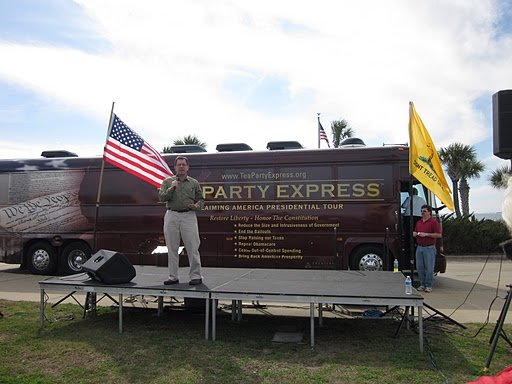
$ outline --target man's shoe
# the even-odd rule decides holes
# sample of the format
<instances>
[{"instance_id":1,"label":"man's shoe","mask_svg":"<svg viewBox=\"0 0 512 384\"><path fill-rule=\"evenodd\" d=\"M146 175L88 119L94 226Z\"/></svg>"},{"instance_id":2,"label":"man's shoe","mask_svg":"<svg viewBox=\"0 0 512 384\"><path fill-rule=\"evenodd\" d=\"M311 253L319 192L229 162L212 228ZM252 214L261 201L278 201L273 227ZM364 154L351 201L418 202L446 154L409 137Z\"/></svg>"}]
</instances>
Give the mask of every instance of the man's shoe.
<instances>
[{"instance_id":1,"label":"man's shoe","mask_svg":"<svg viewBox=\"0 0 512 384\"><path fill-rule=\"evenodd\" d=\"M179 280L169 279L165 281L164 280L164 285L169 285L178 284L179 282Z\"/></svg>"},{"instance_id":2,"label":"man's shoe","mask_svg":"<svg viewBox=\"0 0 512 384\"><path fill-rule=\"evenodd\" d=\"M424 291L425 289L425 287L421 285L416 289L419 291Z\"/></svg>"},{"instance_id":3,"label":"man's shoe","mask_svg":"<svg viewBox=\"0 0 512 384\"><path fill-rule=\"evenodd\" d=\"M202 279L192 279L191 281L190 279L189 285L198 285L202 283Z\"/></svg>"},{"instance_id":4,"label":"man's shoe","mask_svg":"<svg viewBox=\"0 0 512 384\"><path fill-rule=\"evenodd\" d=\"M425 289L425 293L429 293L432 292L432 288L430 287L426 287Z\"/></svg>"}]
</instances>

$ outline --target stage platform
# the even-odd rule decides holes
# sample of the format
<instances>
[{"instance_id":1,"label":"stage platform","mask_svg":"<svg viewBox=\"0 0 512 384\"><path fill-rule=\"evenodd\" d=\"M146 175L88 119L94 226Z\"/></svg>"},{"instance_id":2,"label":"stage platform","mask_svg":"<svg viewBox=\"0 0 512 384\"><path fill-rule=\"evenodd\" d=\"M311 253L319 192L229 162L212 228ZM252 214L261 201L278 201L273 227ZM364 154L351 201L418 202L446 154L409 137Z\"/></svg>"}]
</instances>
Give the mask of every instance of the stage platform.
<instances>
[{"instance_id":1,"label":"stage platform","mask_svg":"<svg viewBox=\"0 0 512 384\"><path fill-rule=\"evenodd\" d=\"M192 287L188 283L188 268L180 268L180 284L167 286L162 283L167 279L167 267L135 266L136 276L130 283L109 285L90 279L87 273L62 277L53 277L39 282L40 290L40 328L44 331L46 291L57 291L66 292L70 296L77 292L96 294L118 295L119 313L119 332L122 332L123 298L130 295L142 295L158 297L158 314L163 311L163 297L176 297L205 299L205 339L210 339L210 318L211 320L211 339L216 340L216 311L210 309L217 307L218 300L230 300L237 305L232 306L233 314L241 315L242 301L261 301L310 304L310 345L314 347L315 315L315 306L318 306L318 315L320 323L322 319L322 304L359 305L364 306L405 307L404 317L408 317L411 308L416 308L418 318L419 340L420 351L423 352L423 321L422 317L423 297L414 289L411 295L405 295L404 276L400 273L382 271L376 272L317 270L234 269L220 268L203 268L203 283Z\"/></svg>"}]
</instances>

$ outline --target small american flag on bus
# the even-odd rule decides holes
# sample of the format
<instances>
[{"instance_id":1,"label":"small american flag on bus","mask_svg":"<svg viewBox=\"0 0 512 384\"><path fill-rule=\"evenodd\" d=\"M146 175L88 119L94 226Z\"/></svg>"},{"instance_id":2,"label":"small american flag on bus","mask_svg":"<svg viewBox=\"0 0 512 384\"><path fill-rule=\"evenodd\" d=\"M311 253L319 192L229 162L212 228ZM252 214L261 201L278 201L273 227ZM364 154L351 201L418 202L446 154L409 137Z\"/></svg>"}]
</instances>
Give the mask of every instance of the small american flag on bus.
<instances>
[{"instance_id":1,"label":"small american flag on bus","mask_svg":"<svg viewBox=\"0 0 512 384\"><path fill-rule=\"evenodd\" d=\"M321 140L325 140L329 148L330 148L330 144L327 135L320 122L320 120L318 120L318 126L320 142Z\"/></svg>"},{"instance_id":2,"label":"small american flag on bus","mask_svg":"<svg viewBox=\"0 0 512 384\"><path fill-rule=\"evenodd\" d=\"M160 187L162 181L168 177L174 176L172 172L167 164L160 154L124 123L114 113L104 151L103 159L107 162L114 165L156 187Z\"/></svg>"}]
</instances>

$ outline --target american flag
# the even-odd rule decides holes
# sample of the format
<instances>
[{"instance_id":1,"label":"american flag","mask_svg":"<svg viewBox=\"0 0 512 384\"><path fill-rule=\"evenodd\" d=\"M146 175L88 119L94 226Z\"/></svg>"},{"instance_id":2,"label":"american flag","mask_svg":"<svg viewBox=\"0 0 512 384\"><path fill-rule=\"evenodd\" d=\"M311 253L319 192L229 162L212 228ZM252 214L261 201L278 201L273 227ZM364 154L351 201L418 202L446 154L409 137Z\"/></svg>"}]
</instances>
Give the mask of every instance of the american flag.
<instances>
[{"instance_id":1,"label":"american flag","mask_svg":"<svg viewBox=\"0 0 512 384\"><path fill-rule=\"evenodd\" d=\"M320 122L320 120L318 120L318 126L320 142L321 140L325 140L329 148L330 148L330 144L327 135Z\"/></svg>"},{"instance_id":2,"label":"american flag","mask_svg":"<svg viewBox=\"0 0 512 384\"><path fill-rule=\"evenodd\" d=\"M146 142L136 133L127 126L123 121L114 114L104 151L103 159L107 162L122 169L127 172L159 188L162 181L168 177L173 176L172 172L160 154Z\"/></svg>"}]
</instances>

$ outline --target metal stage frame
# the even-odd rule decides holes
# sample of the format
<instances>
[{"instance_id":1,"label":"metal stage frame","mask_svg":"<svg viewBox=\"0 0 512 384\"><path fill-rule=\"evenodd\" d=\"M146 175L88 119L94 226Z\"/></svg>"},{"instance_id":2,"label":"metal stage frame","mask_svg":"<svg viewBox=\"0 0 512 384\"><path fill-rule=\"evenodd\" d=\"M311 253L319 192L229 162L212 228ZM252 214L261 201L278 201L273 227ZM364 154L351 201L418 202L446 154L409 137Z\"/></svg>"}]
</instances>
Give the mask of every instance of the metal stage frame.
<instances>
[{"instance_id":1,"label":"metal stage frame","mask_svg":"<svg viewBox=\"0 0 512 384\"><path fill-rule=\"evenodd\" d=\"M241 317L242 301L264 301L282 303L298 303L310 305L310 346L314 347L315 337L315 306L318 305L318 315L320 325L322 321L322 304L330 304L393 307L405 307L404 319L409 319L410 308L416 308L418 317L419 349L423 353L423 298L414 288L412 294L405 294L404 277L401 273L382 271L375 272L324 270L295 270L220 268L203 268L203 283L195 286L188 285L188 268L180 268L180 284L166 286L162 283L167 277L167 267L136 266L136 276L130 283L109 285L93 280L86 274L50 278L39 282L40 292L40 330L44 333L45 309L47 302L47 291L67 292L66 298L78 292L90 294L118 295L119 333L123 331L123 296L138 295L154 296L158 298L158 315L163 312L163 297L201 298L205 300L205 339L210 340L210 317L211 319L211 339L216 340L216 309L218 300L232 301L233 319L236 312Z\"/></svg>"}]
</instances>

